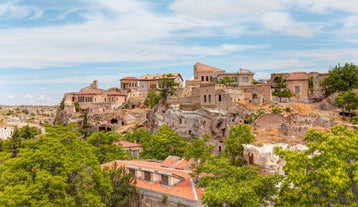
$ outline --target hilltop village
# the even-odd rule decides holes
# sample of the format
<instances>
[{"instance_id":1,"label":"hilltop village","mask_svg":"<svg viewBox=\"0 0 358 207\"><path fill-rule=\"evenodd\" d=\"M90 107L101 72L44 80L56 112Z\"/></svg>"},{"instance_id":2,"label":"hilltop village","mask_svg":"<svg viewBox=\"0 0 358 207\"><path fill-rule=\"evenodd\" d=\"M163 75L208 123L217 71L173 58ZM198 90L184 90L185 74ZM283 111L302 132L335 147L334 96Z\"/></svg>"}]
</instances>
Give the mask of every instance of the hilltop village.
<instances>
[{"instance_id":1,"label":"hilltop village","mask_svg":"<svg viewBox=\"0 0 358 207\"><path fill-rule=\"evenodd\" d=\"M267 113L253 121L253 128L258 131L272 129L277 130L277 138L287 137L287 142L299 143L308 128L315 127L328 127L333 125L333 121L327 117L314 114L312 109L303 109L312 107L306 104L320 102L321 106L316 109L334 109L329 103L321 102L324 97L324 92L320 87L318 83L327 76L316 72L273 73L268 80L255 81L253 71L241 68L235 72L230 72L200 63L196 63L193 67L193 80L183 80L181 73L163 74L149 74L138 77L125 77L120 80L120 87L114 87L107 90L98 88L96 80L91 84L77 92L65 93L63 103L63 109L57 114L55 122L81 122L81 112L87 112L88 120L98 130L110 131L111 130L123 133L140 127L144 127L153 132L160 126L165 124L174 129L179 133L186 136L201 136L205 134L210 134L218 152L222 150L222 142L227 136L229 127L234 124L252 122L252 114L259 110ZM167 97L165 105L158 105L151 109L143 104L148 92L155 91L159 88L158 81L167 75L177 83L175 94ZM291 98L281 98L271 95L279 78L283 79L287 88L295 93ZM282 108L284 112L291 110L291 113L272 114L268 113L273 107ZM228 77L230 82L220 83ZM298 110L305 113L297 113Z\"/></svg>"},{"instance_id":2,"label":"hilltop village","mask_svg":"<svg viewBox=\"0 0 358 207\"><path fill-rule=\"evenodd\" d=\"M181 74L176 72L165 74L147 74L140 77L122 77L118 86L107 89L99 89L97 80L76 92L65 93L62 101L54 113L55 107L29 109L22 107L3 107L3 113L6 118L37 127L45 136L56 136L65 143L69 140L66 133L72 133L71 123L76 123L81 133L81 142L88 142L97 147L100 159L101 169L112 169L123 166L130 175L136 178L135 187L139 190L129 202L134 206L170 206L174 207L203 206L203 199L207 189L198 185L202 175L197 175L193 166L200 166L202 160L193 158L188 159L170 154L160 158L141 157L146 147L159 148L163 147L150 142L146 146L122 138L142 128L145 133L153 134L161 130L174 133L172 143L184 138L196 150L194 143L205 143L200 146L215 156L227 153L225 142L232 134L233 126L247 127L254 141L247 144L238 143L243 148L241 153L237 152L232 158L243 159L246 164L256 170L260 175L267 176L285 175L285 161L274 152L275 146L289 151L303 153L309 149L304 138L309 129L314 129L318 132L329 133L329 129L337 124L350 128L357 128L347 117L340 116L339 110L333 103L337 94L326 96L326 89L322 88L321 83L329 75L313 72L274 73L266 80L255 80L253 71L241 68L237 71L231 72L197 62L193 67L193 80L183 80ZM3 124L0 133L2 140L15 136L14 126L10 127ZM65 128L66 136L45 131L44 126L51 124ZM124 159L103 158L105 154L112 151ZM119 147L129 153L127 157L116 148ZM86 137L86 131L91 131L95 136ZM107 135L107 147L111 150L106 151L104 141ZM49 116L54 116L54 120L48 120ZM116 132L117 135L110 134L106 132ZM11 148L12 153L19 152ZM233 185L241 185L239 181ZM238 164L240 170L243 165ZM219 172L218 179L222 179ZM353 89L356 95L358 90Z\"/></svg>"}]
</instances>

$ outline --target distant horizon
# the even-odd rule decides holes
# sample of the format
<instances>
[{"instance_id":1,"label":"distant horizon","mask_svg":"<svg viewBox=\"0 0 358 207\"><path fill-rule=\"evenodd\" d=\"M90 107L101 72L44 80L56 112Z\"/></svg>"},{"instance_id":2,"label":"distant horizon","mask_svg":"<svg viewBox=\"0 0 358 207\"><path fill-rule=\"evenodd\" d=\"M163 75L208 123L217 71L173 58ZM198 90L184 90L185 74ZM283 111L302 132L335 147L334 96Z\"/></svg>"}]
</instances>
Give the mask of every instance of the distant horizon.
<instances>
[{"instance_id":1,"label":"distant horizon","mask_svg":"<svg viewBox=\"0 0 358 207\"><path fill-rule=\"evenodd\" d=\"M58 105L63 97L64 93L78 91L97 79L99 88L119 87L119 80L126 76L139 77L144 74L180 72L185 81L193 77L193 65L198 62L222 69L228 72L237 71L242 67L255 73L254 79L268 79L271 73L292 72L314 72L327 73L329 69L339 64L358 63L358 5L355 0L342 1L258 0L249 1L243 0L124 0L118 1L86 0L41 1L35 0L4 0L0 4L0 105Z\"/></svg>"}]
</instances>

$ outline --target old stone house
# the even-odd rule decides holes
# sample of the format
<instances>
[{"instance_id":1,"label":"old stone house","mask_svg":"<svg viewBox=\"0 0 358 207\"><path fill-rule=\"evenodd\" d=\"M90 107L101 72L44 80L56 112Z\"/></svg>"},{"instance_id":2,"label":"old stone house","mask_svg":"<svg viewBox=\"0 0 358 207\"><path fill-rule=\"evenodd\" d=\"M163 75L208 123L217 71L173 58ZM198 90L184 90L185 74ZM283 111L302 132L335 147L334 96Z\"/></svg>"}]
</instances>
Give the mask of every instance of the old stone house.
<instances>
[{"instance_id":1,"label":"old stone house","mask_svg":"<svg viewBox=\"0 0 358 207\"><path fill-rule=\"evenodd\" d=\"M196 186L190 175L193 172L188 168L191 166L192 162L173 156L169 156L166 160L162 161L130 160L118 160L102 164L100 168L113 167L116 163L117 167L123 166L136 177L136 186L139 190L140 199L132 202L132 206L139 207L139 206L154 207L160 206L177 207L198 207L203 206L201 200L203 191Z\"/></svg>"},{"instance_id":2,"label":"old stone house","mask_svg":"<svg viewBox=\"0 0 358 207\"><path fill-rule=\"evenodd\" d=\"M308 73L304 72L295 72L291 73L275 73L271 74L271 78L270 78L269 82L274 88L276 84L279 77L282 77L286 84L286 87L292 91L296 95L285 101L290 101L307 103L318 100L321 100L324 96L323 92L319 84L326 76L326 74L322 74L315 72Z\"/></svg>"},{"instance_id":3,"label":"old stone house","mask_svg":"<svg viewBox=\"0 0 358 207\"><path fill-rule=\"evenodd\" d=\"M105 90L98 88L96 79L90 86L81 89L80 92L67 93L64 95L65 103L65 108L70 114L76 111L76 106L77 102L80 110L89 112L90 113L102 113L107 111L111 111L120 107L126 100L126 95L121 93L114 90Z\"/></svg>"},{"instance_id":4,"label":"old stone house","mask_svg":"<svg viewBox=\"0 0 358 207\"><path fill-rule=\"evenodd\" d=\"M122 146L123 149L129 152L129 154L133 157L138 159L139 158L139 154L142 150L142 148L140 144L127 141L123 140L121 140L119 141L113 142L114 145L118 145Z\"/></svg>"},{"instance_id":5,"label":"old stone house","mask_svg":"<svg viewBox=\"0 0 358 207\"><path fill-rule=\"evenodd\" d=\"M183 84L183 79L180 73L175 73L171 74L149 74L141 76L139 80L139 89L138 89L141 94L146 94L151 91L154 91L159 88L159 83L158 85L159 80L165 77L171 79L172 79L177 83L179 84L178 88L181 88Z\"/></svg>"}]
</instances>

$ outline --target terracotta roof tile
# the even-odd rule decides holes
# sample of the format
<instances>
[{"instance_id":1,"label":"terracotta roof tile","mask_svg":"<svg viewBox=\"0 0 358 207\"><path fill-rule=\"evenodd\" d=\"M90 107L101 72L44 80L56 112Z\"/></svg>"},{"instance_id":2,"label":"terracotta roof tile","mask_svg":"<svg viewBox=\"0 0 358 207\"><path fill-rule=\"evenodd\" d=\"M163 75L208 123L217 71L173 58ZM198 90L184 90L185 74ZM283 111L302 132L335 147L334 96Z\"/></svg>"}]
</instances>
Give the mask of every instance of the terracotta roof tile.
<instances>
[{"instance_id":1,"label":"terracotta roof tile","mask_svg":"<svg viewBox=\"0 0 358 207\"><path fill-rule=\"evenodd\" d=\"M115 91L112 91L108 93L107 96L127 96L123 94Z\"/></svg>"},{"instance_id":2,"label":"terracotta roof tile","mask_svg":"<svg viewBox=\"0 0 358 207\"><path fill-rule=\"evenodd\" d=\"M173 167L180 159L179 157L175 156L168 156L163 162L161 165L163 167Z\"/></svg>"},{"instance_id":3,"label":"terracotta roof tile","mask_svg":"<svg viewBox=\"0 0 358 207\"><path fill-rule=\"evenodd\" d=\"M175 185L170 187L161 185L159 181L153 182L144 181L141 177L137 177L136 187L140 189L147 190L156 191L154 192L181 197L186 199L195 200L201 200L203 192L201 189L195 186L190 176L191 170L182 170L170 168L161 167L161 163L157 162L152 162L137 160L124 160L122 161L114 161L102 164L101 166L102 170L105 166L112 167L116 162L118 167L119 166L134 167L138 169L152 170L157 173L164 172L173 174L173 176L178 176L182 178L182 181ZM171 159L175 156L171 156L170 160Z\"/></svg>"},{"instance_id":4,"label":"terracotta roof tile","mask_svg":"<svg viewBox=\"0 0 358 207\"><path fill-rule=\"evenodd\" d=\"M177 169L189 169L189 168L193 162L192 160L186 160L184 159L180 161L175 164L174 168Z\"/></svg>"},{"instance_id":5,"label":"terracotta roof tile","mask_svg":"<svg viewBox=\"0 0 358 207\"><path fill-rule=\"evenodd\" d=\"M213 71L221 72L225 72L225 70L217 68L207 65L200 63L196 63L194 66L194 68L197 72L202 71L210 71L215 72Z\"/></svg>"},{"instance_id":6,"label":"terracotta roof tile","mask_svg":"<svg viewBox=\"0 0 358 207\"><path fill-rule=\"evenodd\" d=\"M138 80L138 78L130 76L126 76L128 77L125 77L119 80Z\"/></svg>"}]
</instances>

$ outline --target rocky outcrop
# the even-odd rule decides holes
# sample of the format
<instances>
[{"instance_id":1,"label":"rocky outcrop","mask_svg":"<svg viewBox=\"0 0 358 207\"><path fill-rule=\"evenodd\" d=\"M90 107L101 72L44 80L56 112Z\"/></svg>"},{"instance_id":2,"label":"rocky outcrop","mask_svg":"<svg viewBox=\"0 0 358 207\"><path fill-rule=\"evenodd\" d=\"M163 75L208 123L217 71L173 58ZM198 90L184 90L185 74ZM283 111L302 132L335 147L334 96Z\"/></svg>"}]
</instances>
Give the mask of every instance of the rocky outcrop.
<instances>
[{"instance_id":1,"label":"rocky outcrop","mask_svg":"<svg viewBox=\"0 0 358 207\"><path fill-rule=\"evenodd\" d=\"M286 149L298 151L304 151L308 149L305 145L300 144L292 145L281 143L277 143L279 144L265 144L261 147L253 145L247 144L248 145L243 145L244 149L244 158L247 162L250 165L254 165L258 166L261 173L266 174L284 174L283 167L285 165L285 161L279 158L274 152L274 148L275 146L280 147L284 149Z\"/></svg>"},{"instance_id":2,"label":"rocky outcrop","mask_svg":"<svg viewBox=\"0 0 358 207\"><path fill-rule=\"evenodd\" d=\"M179 105L164 105L157 108L152 109L148 115L148 127L151 131L155 131L161 125L165 124L174 129L180 134L188 137L193 136L197 136L201 137L205 134L211 135L212 139L218 150L222 149L222 144L223 140L227 137L228 132L231 125L239 123L244 123L244 120L249 116L249 111L239 106L235 107L231 107L230 110L226 110L213 108L206 108L202 107L196 110L185 111L180 108Z\"/></svg>"}]
</instances>

